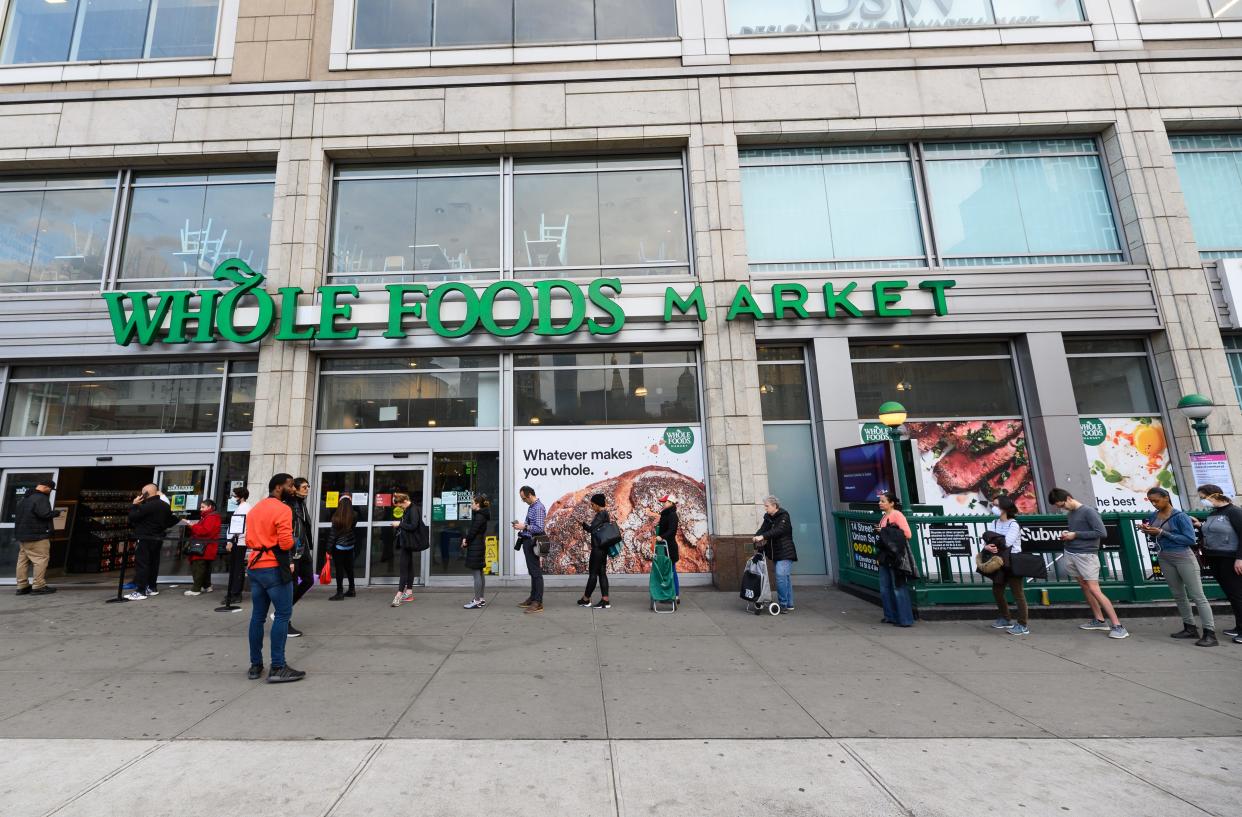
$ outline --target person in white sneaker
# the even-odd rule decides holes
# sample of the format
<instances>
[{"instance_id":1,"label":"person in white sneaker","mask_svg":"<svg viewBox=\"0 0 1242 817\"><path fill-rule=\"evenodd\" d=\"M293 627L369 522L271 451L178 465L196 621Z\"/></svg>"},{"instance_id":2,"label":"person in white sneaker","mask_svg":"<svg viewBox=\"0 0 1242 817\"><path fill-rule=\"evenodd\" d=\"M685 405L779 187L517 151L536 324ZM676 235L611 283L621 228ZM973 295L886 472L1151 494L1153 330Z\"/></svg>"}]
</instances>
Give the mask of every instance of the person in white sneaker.
<instances>
[{"instance_id":1,"label":"person in white sneaker","mask_svg":"<svg viewBox=\"0 0 1242 817\"><path fill-rule=\"evenodd\" d=\"M465 552L465 565L472 573L474 589L473 599L463 606L466 610L486 607L484 570L486 558L486 546L485 542L487 530L490 520L490 500L486 495L478 494L472 504L472 516L471 525L462 543L462 547Z\"/></svg>"},{"instance_id":2,"label":"person in white sneaker","mask_svg":"<svg viewBox=\"0 0 1242 817\"><path fill-rule=\"evenodd\" d=\"M1068 574L1077 579L1093 615L1091 620L1079 626L1080 629L1107 631L1110 638L1123 639L1128 637L1129 633L1119 620L1111 602L1099 586L1100 569L1099 554L1101 543L1107 532L1098 511L1079 502L1066 489L1054 488L1048 495L1049 503L1067 512L1067 531L1061 535Z\"/></svg>"},{"instance_id":3,"label":"person in white sneaker","mask_svg":"<svg viewBox=\"0 0 1242 817\"><path fill-rule=\"evenodd\" d=\"M192 548L201 543L202 553L191 553L188 557L192 578L192 589L185 591L185 596L196 596L212 592L211 569L217 557L222 521L213 500L207 498L202 505L203 510L199 521L190 526L189 533Z\"/></svg>"},{"instance_id":4,"label":"person in white sneaker","mask_svg":"<svg viewBox=\"0 0 1242 817\"><path fill-rule=\"evenodd\" d=\"M136 540L136 564L134 580L135 590L125 597L131 601L137 601L158 594L156 588L161 550L166 531L178 522L167 502L162 499L157 485L147 484L133 501L128 513L128 519Z\"/></svg>"}]
</instances>

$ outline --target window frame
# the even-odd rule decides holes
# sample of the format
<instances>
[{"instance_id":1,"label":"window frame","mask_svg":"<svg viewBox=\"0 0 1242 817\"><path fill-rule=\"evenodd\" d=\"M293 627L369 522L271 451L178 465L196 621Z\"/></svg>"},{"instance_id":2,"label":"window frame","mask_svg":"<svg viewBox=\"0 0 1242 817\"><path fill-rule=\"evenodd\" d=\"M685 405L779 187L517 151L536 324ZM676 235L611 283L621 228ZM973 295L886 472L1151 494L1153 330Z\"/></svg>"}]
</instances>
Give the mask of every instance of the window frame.
<instances>
[{"instance_id":1,"label":"window frame","mask_svg":"<svg viewBox=\"0 0 1242 817\"><path fill-rule=\"evenodd\" d=\"M1201 262L1218 262L1225 259L1242 258L1242 241L1235 247L1208 249L1200 249L1196 239L1196 246ZM1171 146L1171 150L1176 165L1177 154L1208 154L1212 153L1239 154L1239 163L1242 163L1242 142L1236 147L1181 147ZM1235 136L1242 140L1242 131L1233 130L1216 133L1204 132L1169 133L1170 141L1174 142L1179 138L1194 139L1200 137L1223 136ZM1183 185L1179 174L1179 186ZM1189 204L1186 208L1189 219ZM1242 23L1242 16L1238 19Z\"/></svg>"},{"instance_id":2,"label":"window frame","mask_svg":"<svg viewBox=\"0 0 1242 817\"><path fill-rule=\"evenodd\" d=\"M1091 21L1087 15L1083 0L1075 0L1079 13L1079 19L1075 21L1060 21L1009 23L996 23L977 25L942 26L910 26L901 0L895 0L904 25L898 26L842 30L822 29L817 25L810 30L743 33L735 30L731 8L733 0L725 0L724 6L727 37L733 39L826 36L913 32L962 31L1002 29L1050 28L1072 26L1090 26ZM804 0L812 19L815 15L815 0ZM995 22L996 16L994 0L985 0Z\"/></svg>"},{"instance_id":3,"label":"window frame","mask_svg":"<svg viewBox=\"0 0 1242 817\"><path fill-rule=\"evenodd\" d=\"M499 268L485 267L463 271L453 270L412 270L360 273L331 271L337 228L337 183L342 180L341 170L352 166L383 167L383 163L371 161L335 161L331 169L327 216L328 224L327 249L323 257L323 275L326 282L354 283L362 291L381 291L389 284L409 281L432 284L459 280L488 282L512 280L527 284L551 278L586 283L601 277L618 277L624 280L658 283L698 281L688 159L685 148L675 151L630 151L623 153L576 153L529 156L504 155L497 158L461 159L463 165L496 160L500 179L499 200ZM681 171L681 201L687 256L686 261L653 262L622 265L581 265L537 267L519 266L513 262L518 240L514 235L514 178L523 175L539 175L647 171L665 171L675 169ZM409 171L419 167L444 165L443 161L429 160L425 162L392 162L393 173L364 177L369 179L471 177L489 177L497 174L489 171L430 173L423 175ZM615 168L567 168L523 171L514 169L524 161L572 161L578 159L619 162ZM622 164L628 157L668 157L667 164L636 168ZM633 269L668 270L686 269L686 273L674 272L633 275L626 272ZM584 271L597 274L556 276L523 274L537 271L570 273ZM496 277L482 277L494 270ZM356 277L376 280L350 281Z\"/></svg>"},{"instance_id":4,"label":"window frame","mask_svg":"<svg viewBox=\"0 0 1242 817\"><path fill-rule=\"evenodd\" d=\"M1150 344L1147 338L1140 336L1121 336L1095 335L1089 334L1066 334L1065 340L1101 338L1113 340L1127 340L1137 342L1141 348L1126 352L1066 352L1065 359L1102 358L1141 358L1145 360L1147 373L1152 392L1154 412L1120 412L1109 414L1087 414L1079 412L1078 417L1147 416L1157 416L1168 427L1169 419L1166 405Z\"/></svg>"},{"instance_id":5,"label":"window frame","mask_svg":"<svg viewBox=\"0 0 1242 817\"><path fill-rule=\"evenodd\" d=\"M1195 0L1196 4L1206 11L1205 15L1197 17L1178 17L1145 19L1141 11L1141 0L1134 0L1133 5L1137 22L1141 25L1190 24L1198 23L1210 25L1225 22L1242 22L1242 10L1237 16L1225 17L1215 17L1212 12L1211 3L1207 0Z\"/></svg>"},{"instance_id":6,"label":"window frame","mask_svg":"<svg viewBox=\"0 0 1242 817\"><path fill-rule=\"evenodd\" d=\"M30 63L0 63L0 85L69 81L224 75L231 75L235 49L240 0L219 0L212 54L194 57L145 57L110 60L72 60ZM15 0L0 0L0 38L7 34L9 22L14 9ZM144 55L149 53L154 15L150 15L144 39ZM0 50L8 44L5 39L0 44Z\"/></svg>"}]
</instances>

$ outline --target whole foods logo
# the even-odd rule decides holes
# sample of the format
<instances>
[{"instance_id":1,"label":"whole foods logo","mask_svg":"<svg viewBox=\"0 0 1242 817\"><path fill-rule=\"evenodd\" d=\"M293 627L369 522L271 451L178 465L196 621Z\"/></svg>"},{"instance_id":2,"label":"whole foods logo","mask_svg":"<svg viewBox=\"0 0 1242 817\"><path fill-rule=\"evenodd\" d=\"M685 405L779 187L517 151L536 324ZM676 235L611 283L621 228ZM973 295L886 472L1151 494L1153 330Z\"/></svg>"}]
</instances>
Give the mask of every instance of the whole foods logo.
<instances>
[{"instance_id":1,"label":"whole foods logo","mask_svg":"<svg viewBox=\"0 0 1242 817\"><path fill-rule=\"evenodd\" d=\"M1102 420L1095 418L1080 418L1080 427L1083 443L1088 446L1098 446L1103 443L1107 436L1107 430Z\"/></svg>"},{"instance_id":2,"label":"whole foods logo","mask_svg":"<svg viewBox=\"0 0 1242 817\"><path fill-rule=\"evenodd\" d=\"M694 446L694 434L692 429L688 427L670 427L665 430L663 437L664 443L668 450L676 454L685 454Z\"/></svg>"},{"instance_id":3,"label":"whole foods logo","mask_svg":"<svg viewBox=\"0 0 1242 817\"><path fill-rule=\"evenodd\" d=\"M889 432L887 427L880 423L872 422L862 424L860 431L860 438L863 443L877 443L886 442L890 440Z\"/></svg>"}]
</instances>

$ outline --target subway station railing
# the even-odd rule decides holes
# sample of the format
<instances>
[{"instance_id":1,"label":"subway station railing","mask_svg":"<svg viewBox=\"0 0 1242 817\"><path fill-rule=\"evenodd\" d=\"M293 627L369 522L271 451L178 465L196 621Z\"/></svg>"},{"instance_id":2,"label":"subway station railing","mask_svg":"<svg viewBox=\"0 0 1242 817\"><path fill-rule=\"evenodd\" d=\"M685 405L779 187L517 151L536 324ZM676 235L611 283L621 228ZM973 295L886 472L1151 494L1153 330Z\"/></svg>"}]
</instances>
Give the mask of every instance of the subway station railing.
<instances>
[{"instance_id":1,"label":"subway station railing","mask_svg":"<svg viewBox=\"0 0 1242 817\"><path fill-rule=\"evenodd\" d=\"M974 557L981 547L980 538L994 516L947 516L912 513L906 515L913 534L911 548L921 576L912 583L918 605L993 604L991 579L976 572ZM1101 549L1101 588L1113 601L1136 602L1168 600L1172 598L1159 566L1156 550L1138 528L1145 514L1107 513L1101 514L1108 534ZM1042 554L1048 567L1048 579L1027 581L1026 593L1029 604L1083 601L1077 582L1066 573L1059 534L1067 529L1065 515L1031 515L1018 518L1023 530L1022 551ZM833 513L840 582L878 591L878 587L876 512L843 511ZM1223 598L1221 590L1204 567L1205 590L1209 598Z\"/></svg>"}]
</instances>

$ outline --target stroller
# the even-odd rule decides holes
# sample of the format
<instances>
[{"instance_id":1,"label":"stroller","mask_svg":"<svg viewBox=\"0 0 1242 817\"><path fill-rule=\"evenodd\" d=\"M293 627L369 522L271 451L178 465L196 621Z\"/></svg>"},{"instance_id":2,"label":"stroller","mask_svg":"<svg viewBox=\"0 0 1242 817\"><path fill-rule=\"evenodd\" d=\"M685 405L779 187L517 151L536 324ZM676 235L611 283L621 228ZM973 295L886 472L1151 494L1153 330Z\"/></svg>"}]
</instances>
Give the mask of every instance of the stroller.
<instances>
[{"instance_id":1,"label":"stroller","mask_svg":"<svg viewBox=\"0 0 1242 817\"><path fill-rule=\"evenodd\" d=\"M676 611L676 596L673 571L673 565L669 556L667 543L661 539L657 539L649 579L651 606L652 611L656 613L672 613ZM662 609L660 605L667 605L668 609Z\"/></svg>"},{"instance_id":2,"label":"stroller","mask_svg":"<svg viewBox=\"0 0 1242 817\"><path fill-rule=\"evenodd\" d=\"M742 579L740 596L746 603L746 610L760 616L765 609L770 614L775 616L780 614L780 607L778 603L772 600L766 562L762 551L757 551L747 564Z\"/></svg>"}]
</instances>

